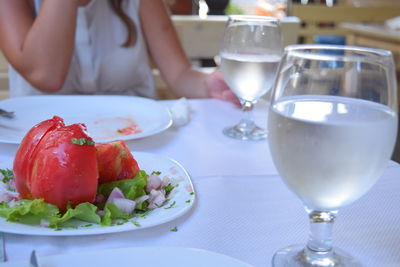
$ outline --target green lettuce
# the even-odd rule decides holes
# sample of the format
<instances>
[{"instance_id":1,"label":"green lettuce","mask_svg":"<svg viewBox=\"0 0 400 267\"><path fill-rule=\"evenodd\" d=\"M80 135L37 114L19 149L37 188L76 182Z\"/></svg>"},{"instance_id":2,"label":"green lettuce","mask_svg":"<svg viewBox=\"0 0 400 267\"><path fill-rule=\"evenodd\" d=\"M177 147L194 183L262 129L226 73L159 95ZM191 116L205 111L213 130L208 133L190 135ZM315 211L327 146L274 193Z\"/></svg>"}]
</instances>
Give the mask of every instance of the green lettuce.
<instances>
[{"instance_id":1,"label":"green lettuce","mask_svg":"<svg viewBox=\"0 0 400 267\"><path fill-rule=\"evenodd\" d=\"M104 209L104 216L99 216L96 211L98 210L97 206L87 202L79 204L74 208L69 207L64 214L60 213L58 207L54 205L46 203L43 199L35 199L33 200L22 200L16 205L10 206L6 203L0 203L0 216L6 218L7 221L13 222L17 222L25 224L36 225L40 224L44 221L48 223L50 228L58 228L73 225L70 220L75 219L86 222L99 224L103 226L108 226L113 224L114 220L119 219L127 220L132 216L119 210L117 206L111 203L107 203Z\"/></svg>"},{"instance_id":2,"label":"green lettuce","mask_svg":"<svg viewBox=\"0 0 400 267\"><path fill-rule=\"evenodd\" d=\"M83 202L85 203L81 203L74 208L68 208L66 212L61 216L53 221L49 221L55 226L62 226L62 224L72 219L76 219L87 222L95 223L99 224L101 222L101 218L96 212L98 208L94 205L88 202Z\"/></svg>"},{"instance_id":3,"label":"green lettuce","mask_svg":"<svg viewBox=\"0 0 400 267\"><path fill-rule=\"evenodd\" d=\"M104 214L101 219L101 223L99 223L103 226L108 226L112 224L115 219L122 219L126 220L132 217L131 215L124 213L118 209L118 208L115 204L111 203L107 203L104 209Z\"/></svg>"},{"instance_id":4,"label":"green lettuce","mask_svg":"<svg viewBox=\"0 0 400 267\"><path fill-rule=\"evenodd\" d=\"M98 194L102 194L106 197L108 197L113 189L117 187L122 191L126 199L134 200L142 196L146 195L145 188L147 184L147 177L146 171L140 170L136 176L132 179L127 179L100 184L98 188ZM135 210L143 211L147 209L148 203L146 202L142 202L136 206Z\"/></svg>"},{"instance_id":5,"label":"green lettuce","mask_svg":"<svg viewBox=\"0 0 400 267\"><path fill-rule=\"evenodd\" d=\"M6 218L7 221L24 223L25 224L40 224L43 219L50 222L56 219L59 215L59 210L57 206L50 204L46 203L43 199L36 199L32 200L23 200L19 201L17 205L10 206L6 203L0 203L0 216Z\"/></svg>"},{"instance_id":6,"label":"green lettuce","mask_svg":"<svg viewBox=\"0 0 400 267\"><path fill-rule=\"evenodd\" d=\"M132 215L124 213L113 203L106 203L103 207L99 207L89 202L81 203L74 208L69 205L65 213L61 213L57 206L47 203L42 199L37 199L29 200L23 199L10 206L9 204L4 202L0 203L0 217L4 217L7 221L33 225L44 224L48 224L50 228L76 227L76 220L98 224L105 226L113 225L116 220L126 222ZM121 190L126 198L134 200L146 194L145 188L147 184L147 175L145 171L140 170L134 179L128 179L101 184L98 188L98 193L108 197L112 190L117 187ZM147 211L148 202L144 201L136 206L135 211L141 213ZM99 209L103 209L104 213L101 217L97 212Z\"/></svg>"},{"instance_id":7,"label":"green lettuce","mask_svg":"<svg viewBox=\"0 0 400 267\"><path fill-rule=\"evenodd\" d=\"M17 203L17 205L10 206L6 203L0 203L0 216L6 218L7 221L16 222L27 224L35 225L43 223L44 221L48 223L50 228L56 228L61 227L72 219L77 219L83 221L94 223L101 223L101 217L96 213L97 207L90 203L82 203L73 208L68 208L64 214L61 214L57 206L47 203L42 199L35 199L33 200L22 200Z\"/></svg>"}]
</instances>

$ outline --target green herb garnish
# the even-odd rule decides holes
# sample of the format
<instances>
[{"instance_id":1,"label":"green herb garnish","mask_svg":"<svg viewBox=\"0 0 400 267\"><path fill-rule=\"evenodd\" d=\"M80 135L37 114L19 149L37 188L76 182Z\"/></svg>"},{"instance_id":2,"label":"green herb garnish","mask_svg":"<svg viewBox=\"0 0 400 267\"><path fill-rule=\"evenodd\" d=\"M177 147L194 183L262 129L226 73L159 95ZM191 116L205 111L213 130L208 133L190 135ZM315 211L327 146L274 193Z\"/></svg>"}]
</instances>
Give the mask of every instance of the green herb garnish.
<instances>
[{"instance_id":1,"label":"green herb garnish","mask_svg":"<svg viewBox=\"0 0 400 267\"><path fill-rule=\"evenodd\" d=\"M166 195L169 195L171 191L175 188L173 185L169 184L163 187L163 188L165 191Z\"/></svg>"},{"instance_id":2,"label":"green herb garnish","mask_svg":"<svg viewBox=\"0 0 400 267\"><path fill-rule=\"evenodd\" d=\"M150 209L147 208L146 210L141 213L137 212L142 215L138 216L136 217L138 218L144 218L150 213L154 210Z\"/></svg>"},{"instance_id":3,"label":"green herb garnish","mask_svg":"<svg viewBox=\"0 0 400 267\"><path fill-rule=\"evenodd\" d=\"M177 232L178 230L178 228L176 226L169 231L173 232Z\"/></svg>"},{"instance_id":4,"label":"green herb garnish","mask_svg":"<svg viewBox=\"0 0 400 267\"><path fill-rule=\"evenodd\" d=\"M2 181L3 183L8 184L8 182L14 178L14 177L13 173L11 169L0 169L0 172L3 176Z\"/></svg>"},{"instance_id":5,"label":"green herb garnish","mask_svg":"<svg viewBox=\"0 0 400 267\"><path fill-rule=\"evenodd\" d=\"M71 138L71 143L82 146L83 145L85 144L90 145L94 145L95 143L94 141L84 138Z\"/></svg>"},{"instance_id":6,"label":"green herb garnish","mask_svg":"<svg viewBox=\"0 0 400 267\"><path fill-rule=\"evenodd\" d=\"M137 227L141 227L141 224L138 222L134 220L130 222L132 222L132 224L133 224Z\"/></svg>"},{"instance_id":7,"label":"green herb garnish","mask_svg":"<svg viewBox=\"0 0 400 267\"><path fill-rule=\"evenodd\" d=\"M175 200L174 202L169 205L168 207L164 208L165 209L169 209L175 206L176 202Z\"/></svg>"}]
</instances>

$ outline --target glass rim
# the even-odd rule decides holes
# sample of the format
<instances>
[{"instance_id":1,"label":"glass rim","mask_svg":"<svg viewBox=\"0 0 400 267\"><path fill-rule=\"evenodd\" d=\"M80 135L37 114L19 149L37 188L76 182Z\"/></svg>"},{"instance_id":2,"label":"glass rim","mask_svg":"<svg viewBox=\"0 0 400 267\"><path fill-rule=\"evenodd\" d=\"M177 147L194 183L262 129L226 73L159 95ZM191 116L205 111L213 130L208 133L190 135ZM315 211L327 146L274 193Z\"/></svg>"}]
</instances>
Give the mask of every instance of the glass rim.
<instances>
[{"instance_id":1,"label":"glass rim","mask_svg":"<svg viewBox=\"0 0 400 267\"><path fill-rule=\"evenodd\" d=\"M308 59L320 60L343 61L349 61L357 59L365 59L365 57L360 54L345 55L335 54L331 54L323 53L319 51L306 51L309 50L314 50L337 51L350 51L364 53L368 53L369 59L382 60L382 58L393 58L392 51L378 48L376 48L359 46L343 45L315 44L297 44L293 45L289 45L285 48L284 55L292 55L303 58Z\"/></svg>"},{"instance_id":2,"label":"glass rim","mask_svg":"<svg viewBox=\"0 0 400 267\"><path fill-rule=\"evenodd\" d=\"M270 16L252 15L244 15L237 14L233 15L229 15L228 18L228 19L232 21L245 22L280 22L280 19L275 17Z\"/></svg>"}]
</instances>

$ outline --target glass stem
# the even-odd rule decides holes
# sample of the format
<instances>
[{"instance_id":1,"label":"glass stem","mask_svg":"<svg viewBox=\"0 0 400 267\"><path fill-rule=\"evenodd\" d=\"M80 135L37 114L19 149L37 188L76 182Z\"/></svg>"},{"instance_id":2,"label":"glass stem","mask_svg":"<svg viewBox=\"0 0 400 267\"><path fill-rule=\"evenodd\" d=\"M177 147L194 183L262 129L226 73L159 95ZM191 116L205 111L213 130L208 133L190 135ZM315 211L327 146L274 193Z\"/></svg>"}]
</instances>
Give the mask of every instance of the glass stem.
<instances>
[{"instance_id":1,"label":"glass stem","mask_svg":"<svg viewBox=\"0 0 400 267\"><path fill-rule=\"evenodd\" d=\"M333 224L336 217L337 211L316 211L312 210L308 211L310 222L310 228L309 239L306 246L305 251L305 255L308 261L316 262L321 261L325 261L332 258L333 254L332 243L332 236Z\"/></svg>"},{"instance_id":2,"label":"glass stem","mask_svg":"<svg viewBox=\"0 0 400 267\"><path fill-rule=\"evenodd\" d=\"M252 102L248 101L244 101L243 100L242 105L243 116L239 124L241 129L248 132L254 128L255 126L255 124L253 118L253 108L254 106Z\"/></svg>"}]
</instances>

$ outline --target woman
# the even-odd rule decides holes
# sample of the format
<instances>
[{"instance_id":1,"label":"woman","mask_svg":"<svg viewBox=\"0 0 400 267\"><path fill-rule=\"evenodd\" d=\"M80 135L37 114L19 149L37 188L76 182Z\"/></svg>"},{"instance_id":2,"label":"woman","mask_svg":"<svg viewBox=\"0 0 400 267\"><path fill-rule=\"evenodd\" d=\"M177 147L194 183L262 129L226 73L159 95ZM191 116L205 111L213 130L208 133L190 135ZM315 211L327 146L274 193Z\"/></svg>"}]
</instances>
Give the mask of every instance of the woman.
<instances>
[{"instance_id":1,"label":"woman","mask_svg":"<svg viewBox=\"0 0 400 267\"><path fill-rule=\"evenodd\" d=\"M219 71L209 75L193 70L179 42L172 23L162 0L12 0L0 0L0 47L11 65L10 74L10 96L17 96L39 94L109 94L135 95L155 98L155 90L150 67L148 61L148 52L170 89L178 96L193 97L212 97L236 102L236 98L226 85Z\"/></svg>"}]
</instances>

